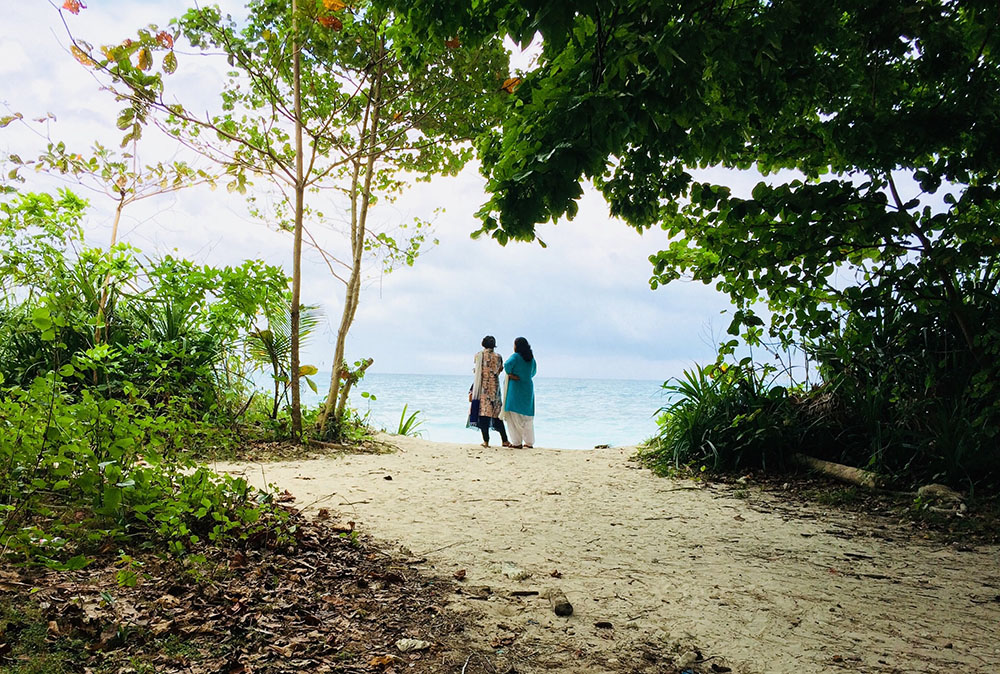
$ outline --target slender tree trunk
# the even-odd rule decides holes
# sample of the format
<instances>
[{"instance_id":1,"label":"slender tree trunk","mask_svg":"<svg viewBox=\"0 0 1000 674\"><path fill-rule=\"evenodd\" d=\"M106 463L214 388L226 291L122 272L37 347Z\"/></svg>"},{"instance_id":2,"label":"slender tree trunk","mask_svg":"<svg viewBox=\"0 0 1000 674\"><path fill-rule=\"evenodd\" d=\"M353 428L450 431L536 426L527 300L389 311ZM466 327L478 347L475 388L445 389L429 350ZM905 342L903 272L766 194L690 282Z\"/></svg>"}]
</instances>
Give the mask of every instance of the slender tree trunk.
<instances>
[{"instance_id":1,"label":"slender tree trunk","mask_svg":"<svg viewBox=\"0 0 1000 674\"><path fill-rule=\"evenodd\" d=\"M303 161L303 136L301 120L301 97L300 70L301 64L297 32L298 28L297 0L292 0L292 20L293 36L292 41L293 63L293 96L294 102L296 162L295 191L295 209L294 232L290 337L291 335L291 370L290 374L291 388L291 429L293 440L300 441L302 433L300 389L300 334L301 256L305 183Z\"/></svg>"},{"instance_id":2,"label":"slender tree trunk","mask_svg":"<svg viewBox=\"0 0 1000 674\"><path fill-rule=\"evenodd\" d=\"M369 100L370 125L364 141L365 152L361 153L355 160L351 186L351 232L352 260L351 271L345 292L345 301L337 337L328 395L318 421L321 434L325 437L329 437L332 422L338 421L343 412L343 406L339 405L340 381L343 376L344 360L347 336L354 319L359 301L367 217L371 196L371 187L376 159L381 106L381 90L384 77L384 45L380 40L375 58L377 68Z\"/></svg>"},{"instance_id":3,"label":"slender tree trunk","mask_svg":"<svg viewBox=\"0 0 1000 674\"><path fill-rule=\"evenodd\" d=\"M109 249L114 247L117 242L117 237L121 215L125 204L125 199L123 195L116 208L115 217L113 223L112 232L109 247Z\"/></svg>"},{"instance_id":4,"label":"slender tree trunk","mask_svg":"<svg viewBox=\"0 0 1000 674\"><path fill-rule=\"evenodd\" d=\"M352 376L346 380L341 390L336 412L337 418L342 418L344 414L350 390L354 383L363 377L366 370L373 362L373 358L369 358L363 361L356 372L352 373Z\"/></svg>"},{"instance_id":5,"label":"slender tree trunk","mask_svg":"<svg viewBox=\"0 0 1000 674\"><path fill-rule=\"evenodd\" d=\"M102 325L105 320L105 314L108 295L108 286L111 276L110 271L102 283L98 309L97 322L95 329L94 339L95 345L101 344L107 334ZM116 208L109 247L109 251L116 245L119 226L121 216L125 203L125 193L123 192Z\"/></svg>"}]
</instances>

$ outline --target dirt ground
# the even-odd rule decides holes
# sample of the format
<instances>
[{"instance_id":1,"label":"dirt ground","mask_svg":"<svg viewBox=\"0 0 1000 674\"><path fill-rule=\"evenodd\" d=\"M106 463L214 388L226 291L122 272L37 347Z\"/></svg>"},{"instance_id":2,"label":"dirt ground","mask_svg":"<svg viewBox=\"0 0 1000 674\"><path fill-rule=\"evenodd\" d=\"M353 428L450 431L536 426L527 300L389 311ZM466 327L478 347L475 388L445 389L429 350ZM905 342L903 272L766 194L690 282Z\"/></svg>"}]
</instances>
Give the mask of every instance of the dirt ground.
<instances>
[{"instance_id":1,"label":"dirt ground","mask_svg":"<svg viewBox=\"0 0 1000 674\"><path fill-rule=\"evenodd\" d=\"M798 502L754 485L717 485L656 477L630 460L634 448L580 450L486 448L393 437L398 452L255 464L218 464L216 469L243 474L257 485L272 484L291 493L307 514L327 510L335 519L395 545L411 567L460 580L448 608L471 617L467 634L489 658L473 654L447 665L456 672L673 672L678 671L786 674L805 672L1000 672L1000 545L952 545L922 538L909 523ZM570 617L556 616L547 595L560 590L575 609Z\"/></svg>"}]
</instances>

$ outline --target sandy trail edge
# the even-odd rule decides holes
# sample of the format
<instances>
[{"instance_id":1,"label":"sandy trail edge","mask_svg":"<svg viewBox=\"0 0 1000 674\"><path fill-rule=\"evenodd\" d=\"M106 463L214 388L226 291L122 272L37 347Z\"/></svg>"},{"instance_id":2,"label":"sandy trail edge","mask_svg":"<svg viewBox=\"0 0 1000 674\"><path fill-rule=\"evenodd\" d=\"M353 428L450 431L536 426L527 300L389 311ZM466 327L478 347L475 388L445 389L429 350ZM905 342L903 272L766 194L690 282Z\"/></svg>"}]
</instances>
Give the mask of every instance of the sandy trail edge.
<instances>
[{"instance_id":1,"label":"sandy trail edge","mask_svg":"<svg viewBox=\"0 0 1000 674\"><path fill-rule=\"evenodd\" d=\"M217 465L216 469L243 474L255 484L272 483L293 493L305 511L327 508L381 539L398 541L443 575L466 569L466 586L487 585L494 591L488 602L455 595L455 607L473 606L488 613L487 632L515 633L538 654L539 667L579 671L602 671L568 666L574 652L594 652L609 670L633 668L644 645L655 644L667 655L671 642L691 643L739 673L862 672L996 672L1000 664L1000 546L965 551L911 538L905 527L859 525L858 516L789 504L753 489L751 498L736 498L736 491L655 477L628 460L634 448L585 451L540 449L518 450L430 442L415 438L391 437L399 452L383 455L357 455L266 464ZM512 590L543 590L561 588L576 609L571 618L557 618L543 598L509 596ZM533 575L517 582L503 573L509 562ZM610 622L614 629L596 627L595 622Z\"/></svg>"}]
</instances>

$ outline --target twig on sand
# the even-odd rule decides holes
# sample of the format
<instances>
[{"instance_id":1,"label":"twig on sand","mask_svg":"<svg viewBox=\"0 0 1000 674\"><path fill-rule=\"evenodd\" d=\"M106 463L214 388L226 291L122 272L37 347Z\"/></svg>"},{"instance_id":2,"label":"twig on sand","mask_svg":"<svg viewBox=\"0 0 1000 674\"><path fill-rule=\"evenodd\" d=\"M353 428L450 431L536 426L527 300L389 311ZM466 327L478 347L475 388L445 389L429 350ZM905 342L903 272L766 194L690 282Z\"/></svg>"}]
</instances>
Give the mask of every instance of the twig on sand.
<instances>
[{"instance_id":1,"label":"twig on sand","mask_svg":"<svg viewBox=\"0 0 1000 674\"><path fill-rule=\"evenodd\" d=\"M473 652L467 658L461 670L460 674L465 674L467 668L473 656L478 656L483 666L484 670L493 672L494 674L498 671L488 658L482 655L481 653ZM514 671L513 667L508 671Z\"/></svg>"},{"instance_id":2,"label":"twig on sand","mask_svg":"<svg viewBox=\"0 0 1000 674\"><path fill-rule=\"evenodd\" d=\"M325 501L331 498L337 494L337 492L333 492L327 495L319 497L311 502L301 506L300 510L303 510L323 501Z\"/></svg>"},{"instance_id":3,"label":"twig on sand","mask_svg":"<svg viewBox=\"0 0 1000 674\"><path fill-rule=\"evenodd\" d=\"M309 440L309 445L315 445L321 448L326 449L330 449L334 450L341 451L349 449L347 445L337 443L333 443L312 439L314 440Z\"/></svg>"},{"instance_id":4,"label":"twig on sand","mask_svg":"<svg viewBox=\"0 0 1000 674\"><path fill-rule=\"evenodd\" d=\"M453 547L460 544L464 543L466 541L457 541L452 543L423 553L425 556L437 552Z\"/></svg>"}]
</instances>

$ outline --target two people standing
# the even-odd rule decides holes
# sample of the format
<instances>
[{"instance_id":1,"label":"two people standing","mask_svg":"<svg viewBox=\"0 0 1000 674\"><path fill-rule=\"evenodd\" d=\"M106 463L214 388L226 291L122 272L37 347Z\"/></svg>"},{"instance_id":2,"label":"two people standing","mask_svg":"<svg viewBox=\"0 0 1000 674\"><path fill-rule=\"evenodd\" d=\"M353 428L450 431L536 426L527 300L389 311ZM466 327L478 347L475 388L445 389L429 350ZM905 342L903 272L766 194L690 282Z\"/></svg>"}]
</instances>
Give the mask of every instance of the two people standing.
<instances>
[{"instance_id":1,"label":"two people standing","mask_svg":"<svg viewBox=\"0 0 1000 674\"><path fill-rule=\"evenodd\" d=\"M469 397L471 405L468 427L479 427L482 434L484 448L489 446L489 427L499 432L504 446L518 448L525 447L532 448L534 441L533 425L534 407L533 379L537 368L530 345L524 337L518 337L514 343L514 353L504 362L494 350L496 345L495 338L488 335L482 341L483 350L475 355L475 375ZM499 378L501 370L507 374L506 385L502 396ZM505 419L510 426L511 436L509 441L504 424Z\"/></svg>"}]
</instances>

